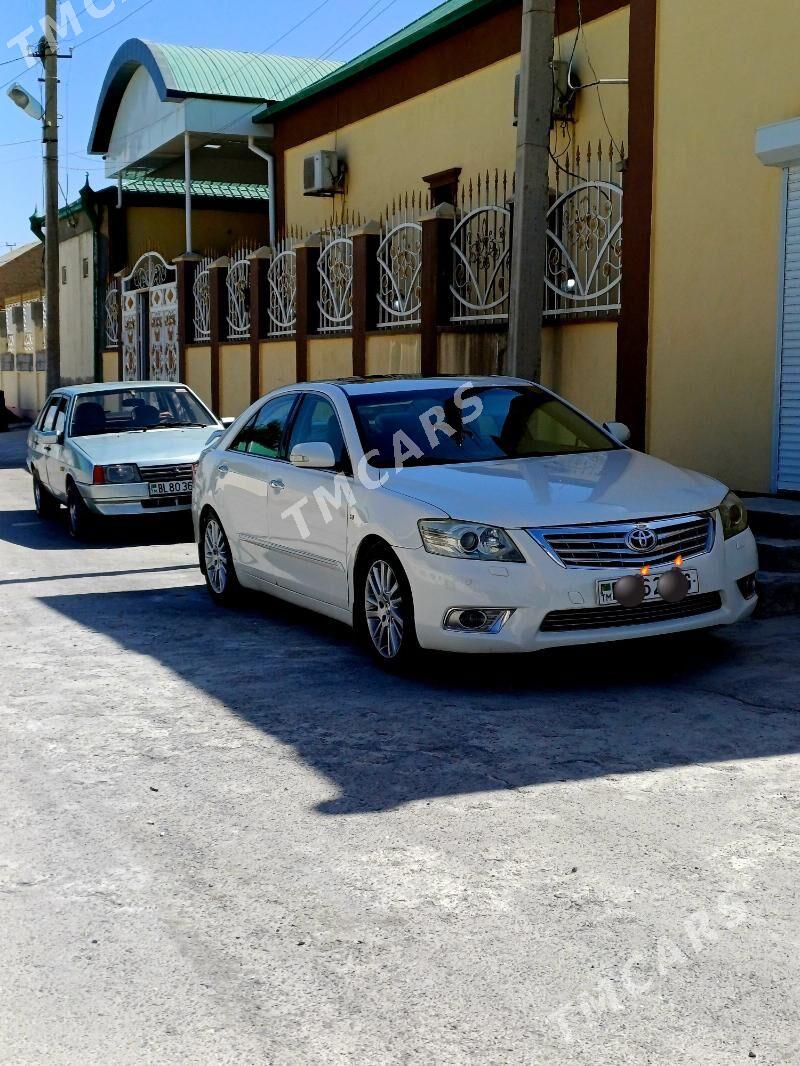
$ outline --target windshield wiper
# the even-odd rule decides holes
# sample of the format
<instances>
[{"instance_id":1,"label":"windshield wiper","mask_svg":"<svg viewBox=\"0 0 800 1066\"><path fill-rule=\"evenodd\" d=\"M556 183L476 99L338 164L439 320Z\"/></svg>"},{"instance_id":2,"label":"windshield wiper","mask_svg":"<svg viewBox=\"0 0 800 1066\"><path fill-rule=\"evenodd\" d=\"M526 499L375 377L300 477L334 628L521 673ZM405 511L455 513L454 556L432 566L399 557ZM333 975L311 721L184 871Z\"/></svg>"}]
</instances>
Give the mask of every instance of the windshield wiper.
<instances>
[{"instance_id":1,"label":"windshield wiper","mask_svg":"<svg viewBox=\"0 0 800 1066\"><path fill-rule=\"evenodd\" d=\"M207 428L209 424L205 423L186 421L166 421L147 428L155 429L164 428L183 428L187 427L194 428Z\"/></svg>"}]
</instances>

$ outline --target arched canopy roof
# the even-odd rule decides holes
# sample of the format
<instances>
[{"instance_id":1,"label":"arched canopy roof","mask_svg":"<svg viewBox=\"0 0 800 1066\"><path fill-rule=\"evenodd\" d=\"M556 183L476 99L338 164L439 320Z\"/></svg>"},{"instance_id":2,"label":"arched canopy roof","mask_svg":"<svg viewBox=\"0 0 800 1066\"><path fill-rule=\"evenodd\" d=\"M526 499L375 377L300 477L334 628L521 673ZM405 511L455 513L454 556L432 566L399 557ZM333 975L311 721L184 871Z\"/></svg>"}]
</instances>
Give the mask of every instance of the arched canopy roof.
<instances>
[{"instance_id":1,"label":"arched canopy roof","mask_svg":"<svg viewBox=\"0 0 800 1066\"><path fill-rule=\"evenodd\" d=\"M334 61L164 44L133 38L123 44L112 59L101 90L89 143L90 153L104 154L108 149L117 113L125 91L135 73L145 67L162 102L201 98L253 103L283 100L330 73L340 65Z\"/></svg>"}]
</instances>

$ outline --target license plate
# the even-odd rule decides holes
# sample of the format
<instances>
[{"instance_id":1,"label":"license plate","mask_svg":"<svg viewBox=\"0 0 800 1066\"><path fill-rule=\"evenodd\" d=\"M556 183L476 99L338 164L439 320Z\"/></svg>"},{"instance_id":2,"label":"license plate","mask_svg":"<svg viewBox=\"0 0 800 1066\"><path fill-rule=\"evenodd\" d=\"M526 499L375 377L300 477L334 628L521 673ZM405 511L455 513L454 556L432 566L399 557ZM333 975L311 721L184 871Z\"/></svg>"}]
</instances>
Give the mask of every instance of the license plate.
<instances>
[{"instance_id":1,"label":"license plate","mask_svg":"<svg viewBox=\"0 0 800 1066\"><path fill-rule=\"evenodd\" d=\"M149 496L154 497L167 496L188 495L192 493L192 480L179 480L177 481L169 481L153 482L149 484Z\"/></svg>"},{"instance_id":2,"label":"license plate","mask_svg":"<svg viewBox=\"0 0 800 1066\"><path fill-rule=\"evenodd\" d=\"M614 597L614 587L618 579L597 581L597 603L601 606L609 606L617 603ZM660 574L644 576L645 588L644 602L649 602L660 599L657 587ZM699 592L699 582L697 570L682 570L689 582L689 596Z\"/></svg>"}]
</instances>

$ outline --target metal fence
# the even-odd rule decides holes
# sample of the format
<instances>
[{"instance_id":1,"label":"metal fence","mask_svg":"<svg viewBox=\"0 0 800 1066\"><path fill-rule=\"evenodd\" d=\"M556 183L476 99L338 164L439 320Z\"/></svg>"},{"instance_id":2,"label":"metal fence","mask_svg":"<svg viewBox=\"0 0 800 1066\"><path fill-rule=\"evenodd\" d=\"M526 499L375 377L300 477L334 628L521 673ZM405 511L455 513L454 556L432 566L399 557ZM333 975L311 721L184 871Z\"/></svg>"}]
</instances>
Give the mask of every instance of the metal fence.
<instances>
[{"instance_id":1,"label":"metal fence","mask_svg":"<svg viewBox=\"0 0 800 1066\"><path fill-rule=\"evenodd\" d=\"M474 182L470 179L466 186L462 184L451 243L453 260L451 289L452 299L452 322L457 323L505 321L508 315L511 244L511 211L508 205L514 190L514 178L509 179L506 172L495 171L493 177L488 171Z\"/></svg>"},{"instance_id":2,"label":"metal fence","mask_svg":"<svg viewBox=\"0 0 800 1066\"><path fill-rule=\"evenodd\" d=\"M380 218L381 238L377 252L378 276L378 327L384 329L409 327L419 325L422 299L422 227L419 221L420 216L429 206L428 197L414 190L409 198L408 194L387 206L385 215Z\"/></svg>"},{"instance_id":3,"label":"metal fence","mask_svg":"<svg viewBox=\"0 0 800 1066\"><path fill-rule=\"evenodd\" d=\"M578 147L554 168L554 190L548 216L545 280L545 317L595 316L620 312L621 303L623 194L620 165L625 157L624 145L618 147L612 143L604 147L601 141L594 149L591 144L582 152Z\"/></svg>"},{"instance_id":4,"label":"metal fence","mask_svg":"<svg viewBox=\"0 0 800 1066\"><path fill-rule=\"evenodd\" d=\"M107 288L105 300L105 323L106 345L109 349L119 346L120 306L120 293L118 281L114 280Z\"/></svg>"},{"instance_id":5,"label":"metal fence","mask_svg":"<svg viewBox=\"0 0 800 1066\"><path fill-rule=\"evenodd\" d=\"M226 279L227 295L227 305L228 339L233 340L250 338L250 262L249 257L255 249L247 246L242 246L231 253Z\"/></svg>"},{"instance_id":6,"label":"metal fence","mask_svg":"<svg viewBox=\"0 0 800 1066\"><path fill-rule=\"evenodd\" d=\"M209 269L215 257L210 254L206 254L196 264L192 285L192 312L193 338L196 343L209 342L211 335L210 278Z\"/></svg>"},{"instance_id":7,"label":"metal fence","mask_svg":"<svg viewBox=\"0 0 800 1066\"><path fill-rule=\"evenodd\" d=\"M352 304L353 276L353 242L350 234L353 224L345 219L338 222L333 222L321 232L321 249L317 266L319 274L319 332L346 332L352 328L353 311Z\"/></svg>"},{"instance_id":8,"label":"metal fence","mask_svg":"<svg viewBox=\"0 0 800 1066\"><path fill-rule=\"evenodd\" d=\"M266 273L268 328L269 336L288 336L294 333L296 325L296 308L297 280L295 247L301 236L293 231L276 242L273 257Z\"/></svg>"}]
</instances>

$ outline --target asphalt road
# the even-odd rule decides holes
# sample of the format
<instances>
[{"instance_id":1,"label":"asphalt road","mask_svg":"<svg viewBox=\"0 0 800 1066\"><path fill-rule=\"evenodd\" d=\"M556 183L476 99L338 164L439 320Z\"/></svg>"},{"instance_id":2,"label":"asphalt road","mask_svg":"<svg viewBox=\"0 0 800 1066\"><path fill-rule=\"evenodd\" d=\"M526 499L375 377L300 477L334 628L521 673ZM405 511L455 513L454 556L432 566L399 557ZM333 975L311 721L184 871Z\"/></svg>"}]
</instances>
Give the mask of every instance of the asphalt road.
<instances>
[{"instance_id":1,"label":"asphalt road","mask_svg":"<svg viewBox=\"0 0 800 1066\"><path fill-rule=\"evenodd\" d=\"M400 681L379 673L340 626L261 598L235 613L213 608L202 587L187 527L124 526L108 542L74 547L61 523L41 524L33 513L18 431L0 438L0 1062L4 1064L437 1064L792 1064L800 1061L799 918L800 618L757 621L717 634L502 660L439 658Z\"/></svg>"}]
</instances>

